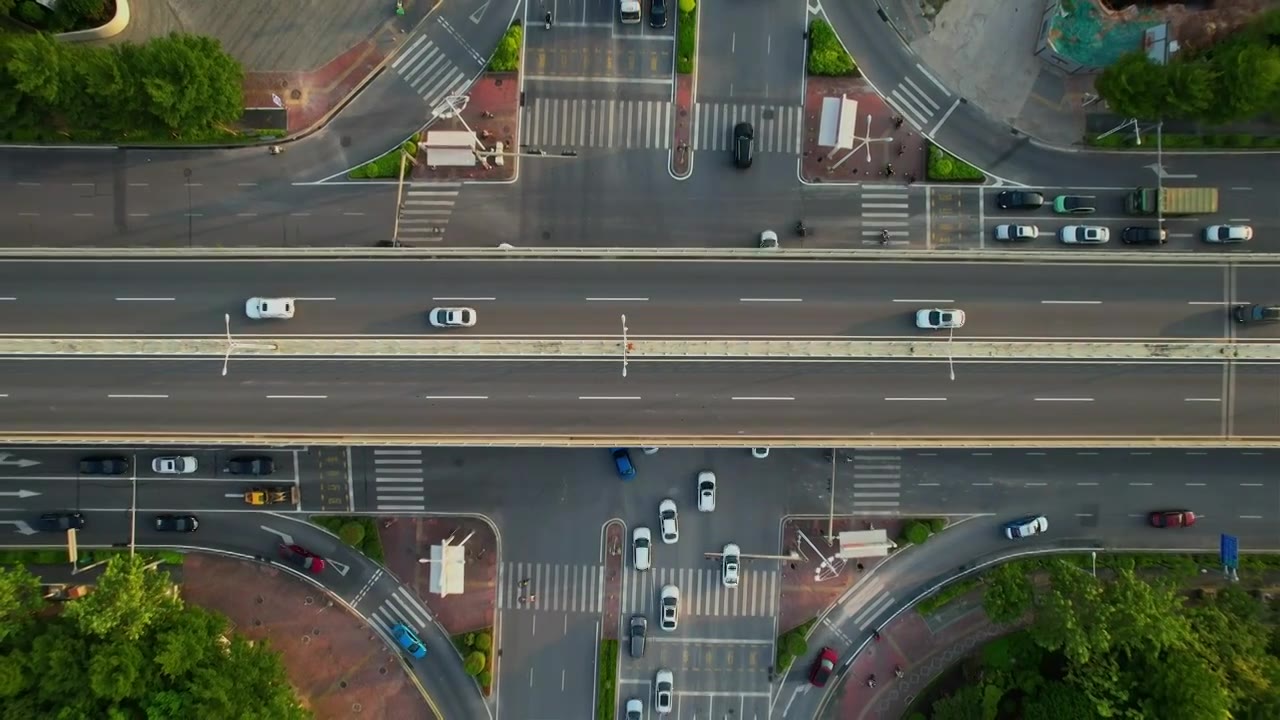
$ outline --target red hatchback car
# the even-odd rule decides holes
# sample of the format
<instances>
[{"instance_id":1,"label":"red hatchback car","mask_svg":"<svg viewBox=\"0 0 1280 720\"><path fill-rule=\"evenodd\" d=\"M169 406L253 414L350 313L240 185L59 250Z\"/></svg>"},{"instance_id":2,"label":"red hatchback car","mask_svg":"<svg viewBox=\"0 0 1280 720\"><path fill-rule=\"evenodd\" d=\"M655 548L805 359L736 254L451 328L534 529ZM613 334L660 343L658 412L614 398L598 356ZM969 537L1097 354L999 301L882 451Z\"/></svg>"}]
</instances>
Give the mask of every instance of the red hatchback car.
<instances>
[{"instance_id":1,"label":"red hatchback car","mask_svg":"<svg viewBox=\"0 0 1280 720\"><path fill-rule=\"evenodd\" d=\"M831 647L823 647L811 668L809 678L811 683L815 686L823 688L834 671L835 665L839 659L837 654Z\"/></svg>"},{"instance_id":2,"label":"red hatchback car","mask_svg":"<svg viewBox=\"0 0 1280 720\"><path fill-rule=\"evenodd\" d=\"M323 558L298 545L290 545L280 544L279 551L281 558L298 568L313 574L320 574L325 569L325 562Z\"/></svg>"},{"instance_id":3,"label":"red hatchback car","mask_svg":"<svg viewBox=\"0 0 1280 720\"><path fill-rule=\"evenodd\" d=\"M1166 510L1164 511L1157 511L1149 513L1149 521L1152 527L1165 528L1190 527L1196 523L1196 516L1194 512L1187 510Z\"/></svg>"}]
</instances>

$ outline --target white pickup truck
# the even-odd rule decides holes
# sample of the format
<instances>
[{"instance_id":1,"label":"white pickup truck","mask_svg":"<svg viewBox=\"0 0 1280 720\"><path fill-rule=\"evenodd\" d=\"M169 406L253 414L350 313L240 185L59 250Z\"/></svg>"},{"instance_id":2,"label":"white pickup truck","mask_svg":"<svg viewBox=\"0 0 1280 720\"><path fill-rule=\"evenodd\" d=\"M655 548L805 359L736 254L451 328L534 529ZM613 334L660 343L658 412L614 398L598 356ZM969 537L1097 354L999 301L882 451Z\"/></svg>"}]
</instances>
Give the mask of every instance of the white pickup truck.
<instances>
[{"instance_id":1,"label":"white pickup truck","mask_svg":"<svg viewBox=\"0 0 1280 720\"><path fill-rule=\"evenodd\" d=\"M622 24L636 24L641 22L642 9L639 0L620 0L620 19Z\"/></svg>"}]
</instances>

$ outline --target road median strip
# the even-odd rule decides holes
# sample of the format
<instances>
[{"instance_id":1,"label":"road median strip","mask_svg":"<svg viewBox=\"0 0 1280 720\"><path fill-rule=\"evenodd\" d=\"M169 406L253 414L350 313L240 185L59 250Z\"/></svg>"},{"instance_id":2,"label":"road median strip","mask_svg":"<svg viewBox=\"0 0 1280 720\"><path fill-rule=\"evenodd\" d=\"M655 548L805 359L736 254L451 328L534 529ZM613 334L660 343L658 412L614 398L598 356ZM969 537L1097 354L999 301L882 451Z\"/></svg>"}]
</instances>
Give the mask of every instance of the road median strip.
<instances>
[{"instance_id":1,"label":"road median strip","mask_svg":"<svg viewBox=\"0 0 1280 720\"><path fill-rule=\"evenodd\" d=\"M373 357L568 358L607 361L635 360L744 359L775 361L879 360L972 361L1003 360L1267 362L1280 361L1280 343L1184 342L1108 342L929 340L650 339L632 338L626 343L613 339L499 338L305 338L252 336L244 340L213 338L45 337L0 339L0 356L98 356L165 357L256 358Z\"/></svg>"}]
</instances>

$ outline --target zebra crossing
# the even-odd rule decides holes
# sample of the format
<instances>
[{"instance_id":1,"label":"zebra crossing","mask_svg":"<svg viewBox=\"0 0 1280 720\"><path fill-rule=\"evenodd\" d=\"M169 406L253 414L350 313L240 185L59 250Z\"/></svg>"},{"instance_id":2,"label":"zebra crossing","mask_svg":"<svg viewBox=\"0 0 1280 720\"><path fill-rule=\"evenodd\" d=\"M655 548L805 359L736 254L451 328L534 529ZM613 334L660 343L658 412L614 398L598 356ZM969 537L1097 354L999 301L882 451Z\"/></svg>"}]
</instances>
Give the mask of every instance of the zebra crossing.
<instances>
[{"instance_id":1,"label":"zebra crossing","mask_svg":"<svg viewBox=\"0 0 1280 720\"><path fill-rule=\"evenodd\" d=\"M889 230L890 244L908 244L906 238L909 234L909 193L905 190L895 190L887 188L871 188L861 192L861 215L865 224L861 231L863 244L879 244L882 230Z\"/></svg>"},{"instance_id":2,"label":"zebra crossing","mask_svg":"<svg viewBox=\"0 0 1280 720\"><path fill-rule=\"evenodd\" d=\"M941 105L927 92L909 76L904 76L903 80L894 87L889 96L894 107L901 113L916 127L922 131L928 131L928 124L942 109ZM917 64L919 70L944 98L943 103L951 97L951 93L922 66Z\"/></svg>"},{"instance_id":3,"label":"zebra crossing","mask_svg":"<svg viewBox=\"0 0 1280 720\"><path fill-rule=\"evenodd\" d=\"M680 616L723 616L740 617L749 616L770 617L776 614L779 591L779 571L742 569L738 588L728 588L723 585L719 567L713 568L654 568L644 572L628 571L623 578L622 589L623 615L640 613L654 616L658 614L658 596L662 587L669 584L678 587L681 593Z\"/></svg>"},{"instance_id":4,"label":"zebra crossing","mask_svg":"<svg viewBox=\"0 0 1280 720\"><path fill-rule=\"evenodd\" d=\"M641 149L667 149L671 146L672 130L671 119L672 111L671 102L652 100L615 100L537 98L522 108L521 143L529 147L550 150L575 147Z\"/></svg>"},{"instance_id":5,"label":"zebra crossing","mask_svg":"<svg viewBox=\"0 0 1280 720\"><path fill-rule=\"evenodd\" d=\"M432 183L411 183L407 186L399 213L397 239L404 241L440 241L445 231L462 185L459 181Z\"/></svg>"},{"instance_id":6,"label":"zebra crossing","mask_svg":"<svg viewBox=\"0 0 1280 720\"><path fill-rule=\"evenodd\" d=\"M756 152L800 153L803 116L802 106L768 106L722 103L695 103L692 147L696 150L729 151L733 127L740 122L749 122L754 127Z\"/></svg>"},{"instance_id":7,"label":"zebra crossing","mask_svg":"<svg viewBox=\"0 0 1280 720\"><path fill-rule=\"evenodd\" d=\"M425 498L422 451L411 449L387 449L374 449L374 480L375 506L376 510L395 511L425 510Z\"/></svg>"},{"instance_id":8,"label":"zebra crossing","mask_svg":"<svg viewBox=\"0 0 1280 720\"><path fill-rule=\"evenodd\" d=\"M466 87L470 78L449 60L439 46L427 38L426 34L420 34L391 64L392 70L406 82L429 106L434 108L449 95L458 93Z\"/></svg>"},{"instance_id":9,"label":"zebra crossing","mask_svg":"<svg viewBox=\"0 0 1280 720\"><path fill-rule=\"evenodd\" d=\"M576 564L503 562L502 578L498 593L498 609L511 609L595 613L602 613L605 567L599 564ZM528 578L527 586L521 587L520 582ZM536 598L533 602L526 601L529 596Z\"/></svg>"},{"instance_id":10,"label":"zebra crossing","mask_svg":"<svg viewBox=\"0 0 1280 720\"><path fill-rule=\"evenodd\" d=\"M901 505L901 454L891 454L861 455L855 454L853 458L853 504L855 512L878 512L891 513Z\"/></svg>"},{"instance_id":11,"label":"zebra crossing","mask_svg":"<svg viewBox=\"0 0 1280 720\"><path fill-rule=\"evenodd\" d=\"M407 588L400 586L377 608L369 616L369 621L376 625L389 635L391 627L396 624L403 624L420 633L431 621L430 613L417 598L412 595Z\"/></svg>"}]
</instances>

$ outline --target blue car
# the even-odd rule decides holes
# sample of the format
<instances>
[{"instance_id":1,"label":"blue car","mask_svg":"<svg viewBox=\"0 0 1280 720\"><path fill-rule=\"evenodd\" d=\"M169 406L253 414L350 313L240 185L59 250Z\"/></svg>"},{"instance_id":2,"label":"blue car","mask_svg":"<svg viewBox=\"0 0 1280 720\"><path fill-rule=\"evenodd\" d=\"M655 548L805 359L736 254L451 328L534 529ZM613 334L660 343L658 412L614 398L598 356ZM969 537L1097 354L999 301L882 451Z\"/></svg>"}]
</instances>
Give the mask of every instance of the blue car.
<instances>
[{"instance_id":1,"label":"blue car","mask_svg":"<svg viewBox=\"0 0 1280 720\"><path fill-rule=\"evenodd\" d=\"M611 452L615 465L617 473L622 480L627 481L633 479L636 474L636 469L632 462L628 449L624 448L614 448Z\"/></svg>"},{"instance_id":2,"label":"blue car","mask_svg":"<svg viewBox=\"0 0 1280 720\"><path fill-rule=\"evenodd\" d=\"M418 660L427 656L427 649L418 636L409 628L402 624L395 624L391 629L393 636L402 649Z\"/></svg>"}]
</instances>

